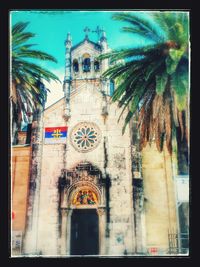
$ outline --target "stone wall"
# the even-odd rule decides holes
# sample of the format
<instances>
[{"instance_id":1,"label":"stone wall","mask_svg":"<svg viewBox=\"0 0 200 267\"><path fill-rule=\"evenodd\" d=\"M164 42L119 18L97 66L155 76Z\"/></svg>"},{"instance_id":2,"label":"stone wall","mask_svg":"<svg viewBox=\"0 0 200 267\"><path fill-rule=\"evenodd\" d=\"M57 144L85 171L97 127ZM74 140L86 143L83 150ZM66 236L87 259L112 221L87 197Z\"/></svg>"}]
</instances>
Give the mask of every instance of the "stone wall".
<instances>
[{"instance_id":1,"label":"stone wall","mask_svg":"<svg viewBox=\"0 0 200 267\"><path fill-rule=\"evenodd\" d=\"M105 240L100 245L102 254L113 255L117 255L132 254L134 249L133 222L132 183L131 164L130 141L129 127L122 137L123 118L119 123L117 122L120 112L115 104L107 104L108 112L106 119L102 114L102 104L105 100L100 92L95 88L95 84L88 84L86 82L84 87L76 88L76 92L71 97L71 119L67 122L68 130L67 144L58 144L50 145L44 144L44 135L43 141L40 182L39 187L38 207L37 216L37 226L32 229L37 229L37 233L32 233L38 235L35 251L39 252L43 255L58 255L70 253L69 242L69 231L64 243L60 237L60 224L64 219L60 220L58 187L57 183L62 169L69 170L81 162L89 161L92 165L97 166L102 173L104 179L108 178L111 184L109 191L109 207L106 206L106 201L101 204L103 208L108 209L109 217L103 212L104 218L99 221L103 222L105 221L103 229L101 225L100 240ZM94 123L99 127L101 137L98 146L94 149L85 153L79 152L73 147L71 139L71 133L74 126L83 121ZM61 100L54 105L50 107L44 112L43 125L43 135L45 127L65 126L66 123L63 117L64 111L64 101ZM70 215L67 220L66 224L69 225L70 221ZM111 100L107 97L107 103ZM66 249L62 248L66 245ZM105 195L102 199L105 199Z\"/></svg>"},{"instance_id":2,"label":"stone wall","mask_svg":"<svg viewBox=\"0 0 200 267\"><path fill-rule=\"evenodd\" d=\"M152 144L143 149L142 154L142 167L144 183L145 212L146 230L146 245L147 249L153 247L158 248L158 253L164 254L167 253L169 245L168 235L168 231L177 230L177 222L176 207L174 183L172 170L171 157L165 147L163 152L161 153L157 151L155 144Z\"/></svg>"},{"instance_id":3,"label":"stone wall","mask_svg":"<svg viewBox=\"0 0 200 267\"><path fill-rule=\"evenodd\" d=\"M99 216L100 242L100 255L133 255L137 253L147 253L148 248L154 247L159 248L159 252L166 253L168 246L168 231L176 228L176 211L173 179L170 156L166 150L160 154L154 145L146 147L142 152L142 170L133 166L137 160L132 157L132 145L138 142L131 142L131 139L138 137L131 134L131 130L128 125L123 136L122 131L124 123L125 113L118 123L118 119L121 112L116 103L112 103L108 95L109 89L109 81L98 80L100 73L87 73L73 74L72 78L77 80L68 81L72 89L67 91L67 99L62 99L43 111L43 117L40 121L38 151L36 158L37 171L35 175L36 187L32 205L34 209L30 209L32 225L30 225L26 241L25 252L29 254L51 256L70 255L70 230L71 218L74 207L70 202L67 189L63 198L65 202L61 207L58 186L58 180L62 173L70 171L80 164L86 162L98 168L102 175L102 190L99 190L102 195L97 211ZM96 131L97 138L93 148L83 151L80 146L76 146L77 142L74 130L78 134L78 128L87 127L87 125L96 125ZM45 127L61 127L68 126L66 144L45 144L44 133ZM99 54L90 43L85 42L80 47L72 51L72 58L78 58L86 52L93 55L92 60ZM133 177L143 180L144 194L135 206L140 207L134 209L133 184ZM67 103L69 116L64 116ZM106 62L104 62L101 71L106 68Z\"/></svg>"},{"instance_id":4,"label":"stone wall","mask_svg":"<svg viewBox=\"0 0 200 267\"><path fill-rule=\"evenodd\" d=\"M12 150L12 210L14 213L14 219L12 223L12 230L15 231L25 231L27 206L29 185L29 177L30 163L31 147L29 146L15 146Z\"/></svg>"}]
</instances>

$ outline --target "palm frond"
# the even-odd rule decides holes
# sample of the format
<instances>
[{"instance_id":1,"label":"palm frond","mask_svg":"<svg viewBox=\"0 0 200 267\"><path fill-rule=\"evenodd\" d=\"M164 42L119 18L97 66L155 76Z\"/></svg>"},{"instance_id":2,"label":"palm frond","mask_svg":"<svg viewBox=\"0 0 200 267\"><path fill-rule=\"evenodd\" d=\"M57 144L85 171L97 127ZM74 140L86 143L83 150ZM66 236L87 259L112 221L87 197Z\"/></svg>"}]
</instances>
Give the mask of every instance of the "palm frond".
<instances>
[{"instance_id":1,"label":"palm frond","mask_svg":"<svg viewBox=\"0 0 200 267\"><path fill-rule=\"evenodd\" d=\"M52 61L57 63L57 60L52 56L47 53L37 50L29 50L23 49L23 50L18 52L18 57L25 58L23 57L34 58L42 60L47 60Z\"/></svg>"},{"instance_id":2,"label":"palm frond","mask_svg":"<svg viewBox=\"0 0 200 267\"><path fill-rule=\"evenodd\" d=\"M28 60L32 59L45 60L56 62L58 61L55 58L47 53L37 50L32 49L34 44L27 44L26 42L36 35L31 32L26 32L25 30L29 22L20 22L15 24L12 28L11 36L12 54L12 80L11 99L12 103L13 119L17 124L20 129L21 120L28 120L28 112L34 112L38 106L43 107L45 102L47 98L47 89L41 81L41 79L49 82L52 80L59 81L59 78L53 73L37 64L32 63Z\"/></svg>"},{"instance_id":3,"label":"palm frond","mask_svg":"<svg viewBox=\"0 0 200 267\"><path fill-rule=\"evenodd\" d=\"M167 73L164 71L159 75L160 74L156 75L156 91L158 95L162 95L165 89L168 79L169 79Z\"/></svg>"},{"instance_id":4,"label":"palm frond","mask_svg":"<svg viewBox=\"0 0 200 267\"><path fill-rule=\"evenodd\" d=\"M161 56L164 49L165 49L166 45L164 44L157 44L155 45L146 45L145 47L129 49L122 49L110 52L99 56L98 59L101 60L108 58L109 58L111 62L115 62L122 59L135 57L137 57L133 59L136 61L138 61L148 56Z\"/></svg>"},{"instance_id":5,"label":"palm frond","mask_svg":"<svg viewBox=\"0 0 200 267\"><path fill-rule=\"evenodd\" d=\"M16 35L14 35L11 40L12 42L11 41L13 49L17 46L24 43L25 42L26 42L31 38L35 36L36 35L30 32L25 32L27 33L23 33Z\"/></svg>"},{"instance_id":6,"label":"palm frond","mask_svg":"<svg viewBox=\"0 0 200 267\"><path fill-rule=\"evenodd\" d=\"M152 21L145 16L141 16L141 14L138 15L137 13L117 13L113 15L113 19L122 21L127 22L131 24L137 29L139 30L144 34L145 31L147 35L149 34L151 35L151 39L155 41L155 42L159 42L163 41L163 37L162 37Z\"/></svg>"},{"instance_id":7,"label":"palm frond","mask_svg":"<svg viewBox=\"0 0 200 267\"><path fill-rule=\"evenodd\" d=\"M20 61L18 61L14 60L13 65L12 63L13 68L16 68L28 70L29 68L29 70L34 72L38 75L39 75L44 79L48 81L51 79L56 81L60 81L58 77L56 75L49 71L44 68L43 68L36 64L20 59Z\"/></svg>"},{"instance_id":8,"label":"palm frond","mask_svg":"<svg viewBox=\"0 0 200 267\"><path fill-rule=\"evenodd\" d=\"M12 52L17 51L15 50L20 51L25 51L31 47L37 45L35 44L23 44L23 46L21 45L17 46L16 44L16 46L12 46Z\"/></svg>"},{"instance_id":9,"label":"palm frond","mask_svg":"<svg viewBox=\"0 0 200 267\"><path fill-rule=\"evenodd\" d=\"M12 35L16 35L16 34L20 33L28 26L29 22L19 22L15 24L12 28Z\"/></svg>"}]
</instances>

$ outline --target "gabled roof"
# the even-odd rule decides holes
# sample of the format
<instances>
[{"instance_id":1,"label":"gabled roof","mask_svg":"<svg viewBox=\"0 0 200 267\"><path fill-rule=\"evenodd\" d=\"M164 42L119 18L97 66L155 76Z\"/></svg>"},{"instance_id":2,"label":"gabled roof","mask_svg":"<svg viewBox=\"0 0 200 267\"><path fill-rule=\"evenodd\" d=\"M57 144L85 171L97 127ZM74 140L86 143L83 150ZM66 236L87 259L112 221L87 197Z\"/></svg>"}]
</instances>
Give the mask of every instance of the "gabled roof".
<instances>
[{"instance_id":1,"label":"gabled roof","mask_svg":"<svg viewBox=\"0 0 200 267\"><path fill-rule=\"evenodd\" d=\"M72 47L71 51L72 51L78 47L81 46L86 40L89 44L90 42L94 47L95 49L100 50L101 50L101 46L99 44L92 41L87 38L85 38L85 39L74 46Z\"/></svg>"},{"instance_id":2,"label":"gabled roof","mask_svg":"<svg viewBox=\"0 0 200 267\"><path fill-rule=\"evenodd\" d=\"M50 105L43 110L45 111L47 110L56 104L60 101L64 99L64 96L62 97L55 102Z\"/></svg>"}]
</instances>

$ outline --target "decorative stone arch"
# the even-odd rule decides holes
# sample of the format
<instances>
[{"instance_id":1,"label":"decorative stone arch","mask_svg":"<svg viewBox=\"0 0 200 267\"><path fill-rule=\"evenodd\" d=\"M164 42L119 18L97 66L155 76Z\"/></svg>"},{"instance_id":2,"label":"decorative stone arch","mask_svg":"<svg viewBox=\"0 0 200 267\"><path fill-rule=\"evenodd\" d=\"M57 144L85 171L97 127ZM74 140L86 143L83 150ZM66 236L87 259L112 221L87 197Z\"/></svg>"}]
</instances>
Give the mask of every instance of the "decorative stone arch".
<instances>
[{"instance_id":1,"label":"decorative stone arch","mask_svg":"<svg viewBox=\"0 0 200 267\"><path fill-rule=\"evenodd\" d=\"M76 59L73 59L73 65L72 63L73 67L73 71L76 73L80 72L79 71L79 66L78 59L74 58Z\"/></svg>"},{"instance_id":2,"label":"decorative stone arch","mask_svg":"<svg viewBox=\"0 0 200 267\"><path fill-rule=\"evenodd\" d=\"M82 66L83 72L90 72L91 68L91 55L88 53L84 53L82 56Z\"/></svg>"},{"instance_id":3,"label":"decorative stone arch","mask_svg":"<svg viewBox=\"0 0 200 267\"><path fill-rule=\"evenodd\" d=\"M96 72L100 71L100 64L99 60L95 59L94 60L94 71Z\"/></svg>"},{"instance_id":4,"label":"decorative stone arch","mask_svg":"<svg viewBox=\"0 0 200 267\"><path fill-rule=\"evenodd\" d=\"M64 193L63 202L61 206L61 212L62 216L61 221L61 253L64 255L70 255L71 221L72 215L74 210L79 209L96 209L98 215L99 227L99 253L104 255L105 251L105 241L106 217L105 198L105 194L104 187L102 181L102 174L99 168L90 162L86 161L82 161L66 171L66 180L68 180L67 185L63 193ZM78 194L81 190L86 191L89 196L89 191L93 194L94 200L95 200L93 204L85 203L80 204L74 203Z\"/></svg>"},{"instance_id":5,"label":"decorative stone arch","mask_svg":"<svg viewBox=\"0 0 200 267\"><path fill-rule=\"evenodd\" d=\"M73 166L69 169L62 171L62 176L66 176L60 179L64 185L62 192L61 190L59 194L62 194L61 199L62 199L60 207L63 208L74 208L72 204L72 200L73 196L76 192L82 188L84 188L88 190L93 191L96 196L98 201L98 205L103 206L105 205L105 198L104 185L102 175L102 173L100 169L92 163L88 161L80 161L80 162Z\"/></svg>"},{"instance_id":6,"label":"decorative stone arch","mask_svg":"<svg viewBox=\"0 0 200 267\"><path fill-rule=\"evenodd\" d=\"M82 56L83 60L85 58L91 58L91 55L90 54L86 52L86 54L85 52Z\"/></svg>"},{"instance_id":7,"label":"decorative stone arch","mask_svg":"<svg viewBox=\"0 0 200 267\"><path fill-rule=\"evenodd\" d=\"M78 182L74 184L68 189L68 190L66 198L68 203L68 208L74 209L75 208L97 208L103 204L102 201L103 203L102 191L101 193L99 189L94 183L88 182ZM75 203L75 199L77 198L77 194L81 191L83 192L86 191L91 191L92 195L93 193L95 197L95 204L88 204L90 203L84 204L79 204Z\"/></svg>"},{"instance_id":8,"label":"decorative stone arch","mask_svg":"<svg viewBox=\"0 0 200 267\"><path fill-rule=\"evenodd\" d=\"M78 162L69 166L66 170L67 174L69 174L69 175L74 172L76 172L82 170L87 171L92 175L97 174L97 172L99 173L102 178L102 172L100 167L99 167L91 161L86 160L82 160ZM83 124L86 123L88 122L83 122Z\"/></svg>"}]
</instances>

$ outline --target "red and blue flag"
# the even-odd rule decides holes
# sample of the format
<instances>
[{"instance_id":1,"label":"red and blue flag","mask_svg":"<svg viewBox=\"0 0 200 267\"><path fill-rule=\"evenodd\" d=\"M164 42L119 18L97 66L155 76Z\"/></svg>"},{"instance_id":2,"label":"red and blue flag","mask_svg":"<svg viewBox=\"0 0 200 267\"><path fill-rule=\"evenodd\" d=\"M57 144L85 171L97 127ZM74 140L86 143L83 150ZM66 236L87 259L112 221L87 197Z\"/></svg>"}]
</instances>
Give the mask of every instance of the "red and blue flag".
<instances>
[{"instance_id":1,"label":"red and blue flag","mask_svg":"<svg viewBox=\"0 0 200 267\"><path fill-rule=\"evenodd\" d=\"M65 143L66 141L68 127L64 126L62 127L46 127L45 130L45 144L50 144L61 143Z\"/></svg>"}]
</instances>

